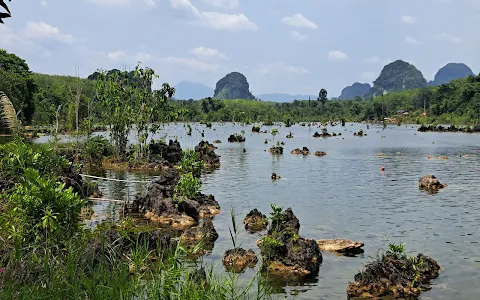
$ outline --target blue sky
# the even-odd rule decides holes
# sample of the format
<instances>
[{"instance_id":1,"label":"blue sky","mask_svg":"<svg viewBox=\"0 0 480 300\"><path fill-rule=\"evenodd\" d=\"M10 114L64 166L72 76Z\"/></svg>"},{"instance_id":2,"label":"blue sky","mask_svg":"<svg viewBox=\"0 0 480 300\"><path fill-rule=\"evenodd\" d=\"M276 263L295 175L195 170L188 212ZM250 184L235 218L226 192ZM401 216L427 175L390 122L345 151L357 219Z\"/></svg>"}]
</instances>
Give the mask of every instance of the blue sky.
<instances>
[{"instance_id":1,"label":"blue sky","mask_svg":"<svg viewBox=\"0 0 480 300\"><path fill-rule=\"evenodd\" d=\"M213 87L218 80L230 71L238 71L246 75L254 94L268 93L317 94L320 88L326 88L331 96L338 96L342 88L356 81L371 83L378 75L385 64L399 58L411 62L423 73L427 80L431 80L438 69L449 62L464 62L476 73L480 72L480 36L477 29L480 19L480 0L64 0L28 1L14 0L8 4L13 16L0 26L0 47L25 58L34 72L75 75L75 67L79 66L80 76L87 76L99 68L133 68L137 61L155 69L160 76L159 83L166 81L173 85L183 80L199 82Z\"/></svg>"}]
</instances>

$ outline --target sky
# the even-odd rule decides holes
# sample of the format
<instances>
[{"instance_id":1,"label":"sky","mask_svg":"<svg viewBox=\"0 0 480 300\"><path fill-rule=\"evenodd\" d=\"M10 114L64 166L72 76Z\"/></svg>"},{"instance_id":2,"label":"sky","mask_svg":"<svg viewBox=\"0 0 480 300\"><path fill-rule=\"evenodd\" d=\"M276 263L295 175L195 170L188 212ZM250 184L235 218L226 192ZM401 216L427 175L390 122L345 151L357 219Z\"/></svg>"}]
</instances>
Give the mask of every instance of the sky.
<instances>
[{"instance_id":1,"label":"sky","mask_svg":"<svg viewBox=\"0 0 480 300\"><path fill-rule=\"evenodd\" d=\"M238 71L245 75L254 94L272 93L315 94L322 88L326 88L330 96L338 96L343 88L355 82L373 83L385 64L400 59L413 63L428 80L432 80L439 68L450 62L464 62L476 73L480 72L480 36L477 29L480 19L480 0L62 0L28 1L14 0L8 4L13 16L0 25L0 47L25 59L33 72L63 75L77 75L85 77L99 69L133 69L138 62L154 69L160 77L156 85L166 82L174 85L181 81L199 82L214 88L216 82L229 72Z\"/></svg>"}]
</instances>

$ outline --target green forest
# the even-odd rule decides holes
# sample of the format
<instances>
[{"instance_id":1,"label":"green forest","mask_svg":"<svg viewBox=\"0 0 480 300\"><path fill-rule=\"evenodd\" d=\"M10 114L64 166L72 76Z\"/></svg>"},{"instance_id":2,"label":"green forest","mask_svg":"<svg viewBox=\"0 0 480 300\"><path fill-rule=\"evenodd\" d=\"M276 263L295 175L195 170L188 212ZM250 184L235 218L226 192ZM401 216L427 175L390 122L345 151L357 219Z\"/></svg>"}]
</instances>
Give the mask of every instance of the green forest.
<instances>
[{"instance_id":1,"label":"green forest","mask_svg":"<svg viewBox=\"0 0 480 300\"><path fill-rule=\"evenodd\" d=\"M206 98L198 101L192 100L173 100L169 97L152 97L152 103L156 103L156 112L152 120L161 122L176 121L222 122L286 122L337 121L341 119L348 121L377 121L387 117L392 119L397 115L402 122L425 124L477 125L480 118L480 75L452 81L437 87L428 87L388 93L374 98L366 99L360 97L350 100L304 100L299 100L289 103L262 102L257 100ZM106 72L94 72L87 79L70 76L61 76L33 73L24 59L0 49L0 88L11 100L23 125L46 126L64 131L80 130L85 133L108 123L106 103L101 100L98 82L117 74L119 79L134 85L138 84L132 72L121 72L117 69ZM146 86L145 92L154 95L175 91L169 85L163 86L163 91L151 91L153 79ZM127 99L123 99L125 105L134 110L141 108L129 104Z\"/></svg>"}]
</instances>

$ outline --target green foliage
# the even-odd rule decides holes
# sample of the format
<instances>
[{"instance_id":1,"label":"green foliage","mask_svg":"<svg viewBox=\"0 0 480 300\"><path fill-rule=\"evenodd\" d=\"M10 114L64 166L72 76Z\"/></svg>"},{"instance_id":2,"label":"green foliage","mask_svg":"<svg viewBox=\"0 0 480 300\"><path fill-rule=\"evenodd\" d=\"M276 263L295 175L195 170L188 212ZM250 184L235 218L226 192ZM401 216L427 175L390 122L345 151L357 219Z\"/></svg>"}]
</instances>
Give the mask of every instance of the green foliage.
<instances>
[{"instance_id":1,"label":"green foliage","mask_svg":"<svg viewBox=\"0 0 480 300\"><path fill-rule=\"evenodd\" d=\"M182 152L182 158L181 160L175 167L179 172L181 175L189 173L191 173L194 177L199 178L204 168L204 162L199 159L199 153L191 149L187 149Z\"/></svg>"},{"instance_id":2,"label":"green foliage","mask_svg":"<svg viewBox=\"0 0 480 300\"><path fill-rule=\"evenodd\" d=\"M284 220L283 209L283 208L275 204L270 204L272 211L270 214L271 215L270 218L272 222L272 226L277 227L278 227L280 223Z\"/></svg>"},{"instance_id":3,"label":"green foliage","mask_svg":"<svg viewBox=\"0 0 480 300\"><path fill-rule=\"evenodd\" d=\"M79 218L81 209L85 203L71 188L66 189L64 184L60 184L49 178L42 177L38 171L31 168L25 170L24 175L19 183L5 196L10 205L16 207L10 211L8 220L2 224L13 231L16 226L22 230L23 234L22 240L31 242L43 233L48 234L54 234L61 233L64 239L77 231L80 227Z\"/></svg>"},{"instance_id":4,"label":"green foliage","mask_svg":"<svg viewBox=\"0 0 480 300\"><path fill-rule=\"evenodd\" d=\"M23 177L26 170L31 169L37 170L41 176L59 176L69 164L68 160L58 155L52 150L44 146L41 146L35 149L29 144L18 142L11 142L0 146L0 178L16 182Z\"/></svg>"},{"instance_id":5,"label":"green foliage","mask_svg":"<svg viewBox=\"0 0 480 300\"><path fill-rule=\"evenodd\" d=\"M192 173L187 173L180 175L180 178L177 183L174 190L174 199L179 202L181 202L184 198L191 199L199 192L200 188L200 182L198 178L194 177Z\"/></svg>"},{"instance_id":6,"label":"green foliage","mask_svg":"<svg viewBox=\"0 0 480 300\"><path fill-rule=\"evenodd\" d=\"M103 158L113 155L114 150L112 146L108 140L104 137L100 135L96 136L90 137L83 143L83 152L85 156L85 159L92 163L100 164Z\"/></svg>"},{"instance_id":7,"label":"green foliage","mask_svg":"<svg viewBox=\"0 0 480 300\"><path fill-rule=\"evenodd\" d=\"M34 100L34 94L37 88L37 87L32 77L29 67L25 61L14 54L9 53L0 48L0 90L7 94L12 102L17 112L19 112L21 117L25 122L26 124L30 123L35 109Z\"/></svg>"},{"instance_id":8,"label":"green foliage","mask_svg":"<svg viewBox=\"0 0 480 300\"><path fill-rule=\"evenodd\" d=\"M107 72L103 71L98 75L96 83L97 94L103 106L104 120L105 124L110 126L110 135L114 145L117 156L126 159L126 150L129 132L135 124L138 142L137 154L136 158L141 159L148 158L149 154L147 145L149 134L155 134L159 128L151 124L160 118L160 107L174 95L175 90L166 83L163 84L161 89L153 92L151 90L152 81L157 77L154 70L149 68L142 68L139 63L133 72L133 80L129 72L114 72L110 74Z\"/></svg>"}]
</instances>

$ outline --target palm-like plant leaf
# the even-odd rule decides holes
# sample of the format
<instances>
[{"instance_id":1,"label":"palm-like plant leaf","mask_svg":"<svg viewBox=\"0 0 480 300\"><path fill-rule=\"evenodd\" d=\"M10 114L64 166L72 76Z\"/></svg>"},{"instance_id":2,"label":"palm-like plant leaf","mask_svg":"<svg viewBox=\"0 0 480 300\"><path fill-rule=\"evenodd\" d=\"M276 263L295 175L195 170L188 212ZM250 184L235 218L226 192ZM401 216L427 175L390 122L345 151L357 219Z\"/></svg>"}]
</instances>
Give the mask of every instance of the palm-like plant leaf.
<instances>
[{"instance_id":1,"label":"palm-like plant leaf","mask_svg":"<svg viewBox=\"0 0 480 300\"><path fill-rule=\"evenodd\" d=\"M7 5L4 0L0 0L0 6L4 8L7 12L8 13L2 12L0 12L0 23L4 23L2 19L11 17L11 13ZM12 0L8 0L10 1Z\"/></svg>"},{"instance_id":2,"label":"palm-like plant leaf","mask_svg":"<svg viewBox=\"0 0 480 300\"><path fill-rule=\"evenodd\" d=\"M0 91L0 119L1 123L2 123L13 132L16 132L18 129L18 124L19 124L16 112L14 107L12 103L6 95L5 93Z\"/></svg>"}]
</instances>

